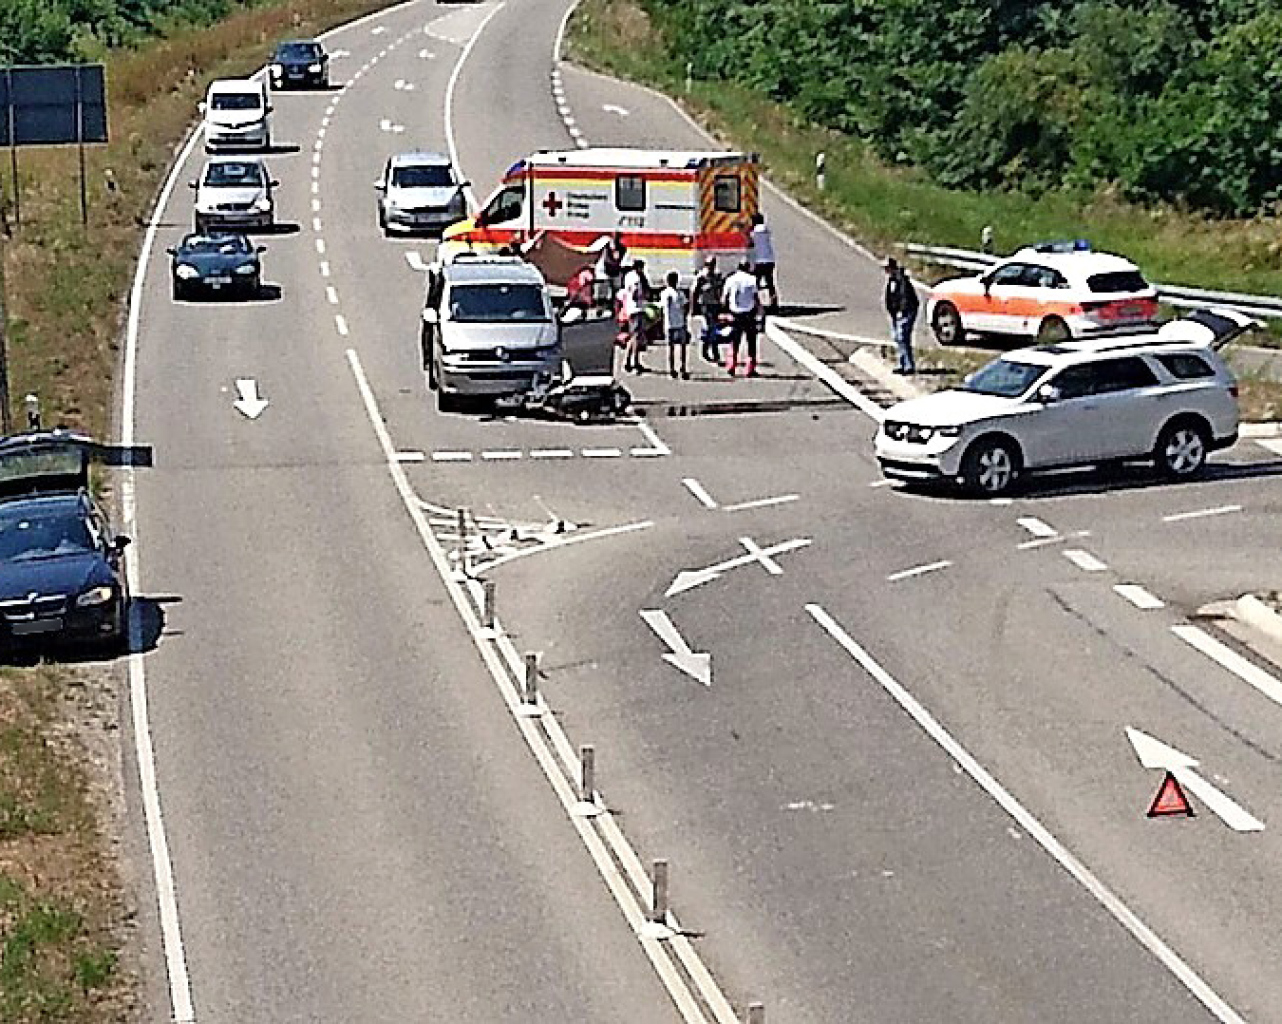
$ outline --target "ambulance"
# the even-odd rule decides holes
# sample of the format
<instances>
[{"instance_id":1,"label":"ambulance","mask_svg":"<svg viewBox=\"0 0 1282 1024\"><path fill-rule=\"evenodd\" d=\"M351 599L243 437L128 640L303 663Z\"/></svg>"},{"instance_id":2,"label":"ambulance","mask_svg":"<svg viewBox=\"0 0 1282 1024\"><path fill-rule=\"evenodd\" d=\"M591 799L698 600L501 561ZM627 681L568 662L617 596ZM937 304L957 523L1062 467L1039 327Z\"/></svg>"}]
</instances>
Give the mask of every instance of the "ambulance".
<instances>
[{"instance_id":1,"label":"ambulance","mask_svg":"<svg viewBox=\"0 0 1282 1024\"><path fill-rule=\"evenodd\" d=\"M559 152L541 151L514 164L476 215L444 229L439 257L446 263L461 251L492 251L507 247L520 251L538 243L545 250L549 242L568 256L581 255L580 266L594 262L603 239L619 231L630 256L644 260L648 278L657 285L673 269L687 286L705 258L715 256L724 273L750 253L749 230L759 202L759 163L757 155L728 152L664 151L621 148L589 148Z\"/></svg>"}]
</instances>

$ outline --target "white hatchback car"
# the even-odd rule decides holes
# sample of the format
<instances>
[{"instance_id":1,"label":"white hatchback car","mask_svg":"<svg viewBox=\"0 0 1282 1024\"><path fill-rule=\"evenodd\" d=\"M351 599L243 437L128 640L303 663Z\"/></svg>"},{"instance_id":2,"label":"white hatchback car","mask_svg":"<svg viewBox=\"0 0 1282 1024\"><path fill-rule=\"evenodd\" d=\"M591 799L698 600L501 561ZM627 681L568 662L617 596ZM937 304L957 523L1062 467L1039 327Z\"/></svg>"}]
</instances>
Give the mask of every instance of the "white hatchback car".
<instances>
[{"instance_id":1,"label":"white hatchback car","mask_svg":"<svg viewBox=\"0 0 1282 1024\"><path fill-rule=\"evenodd\" d=\"M1151 326L1158 313L1157 292L1133 263L1119 256L1093 251L1084 241L1047 243L1022 249L979 274L945 279L930 289L927 318L938 340L944 345L964 343L967 333L1026 337L1044 344L1127 327Z\"/></svg>"},{"instance_id":2,"label":"white hatchback car","mask_svg":"<svg viewBox=\"0 0 1282 1024\"><path fill-rule=\"evenodd\" d=\"M270 114L272 110L266 86L261 82L251 79L225 79L212 82L200 107L203 117L204 142L207 153L219 150L269 150L271 146Z\"/></svg>"},{"instance_id":3,"label":"white hatchback car","mask_svg":"<svg viewBox=\"0 0 1282 1024\"><path fill-rule=\"evenodd\" d=\"M232 230L270 229L274 224L275 210L273 189L280 183L271 178L266 166L261 159L217 159L207 162L199 179L188 183L195 190L194 213L194 228L197 233L204 234L217 229Z\"/></svg>"},{"instance_id":4,"label":"white hatchback car","mask_svg":"<svg viewBox=\"0 0 1282 1024\"><path fill-rule=\"evenodd\" d=\"M1257 322L1242 314L1225 310L1202 310L1149 331L1014 350L967 377L961 388L942 391L900 403L887 410L875 440L875 454L886 477L920 483L934 481L955 482L976 495L996 496L1008 491L1021 475L1051 468L1148 460L1173 479L1191 478L1202 470L1209 452L1235 444L1239 426L1236 380L1216 350Z\"/></svg>"}]
</instances>

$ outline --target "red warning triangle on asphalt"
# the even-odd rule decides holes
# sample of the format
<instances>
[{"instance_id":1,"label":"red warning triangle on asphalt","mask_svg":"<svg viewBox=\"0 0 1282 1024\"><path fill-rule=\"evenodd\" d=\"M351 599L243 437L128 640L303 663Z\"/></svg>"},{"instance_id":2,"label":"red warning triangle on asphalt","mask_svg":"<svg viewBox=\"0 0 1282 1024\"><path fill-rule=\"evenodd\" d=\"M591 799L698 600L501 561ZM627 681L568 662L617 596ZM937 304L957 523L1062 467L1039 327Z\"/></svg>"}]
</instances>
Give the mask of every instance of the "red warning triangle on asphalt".
<instances>
[{"instance_id":1,"label":"red warning triangle on asphalt","mask_svg":"<svg viewBox=\"0 0 1282 1024\"><path fill-rule=\"evenodd\" d=\"M1194 812L1182 788L1173 773L1168 770L1147 813L1147 817L1170 816L1180 815L1188 817L1194 816Z\"/></svg>"}]
</instances>

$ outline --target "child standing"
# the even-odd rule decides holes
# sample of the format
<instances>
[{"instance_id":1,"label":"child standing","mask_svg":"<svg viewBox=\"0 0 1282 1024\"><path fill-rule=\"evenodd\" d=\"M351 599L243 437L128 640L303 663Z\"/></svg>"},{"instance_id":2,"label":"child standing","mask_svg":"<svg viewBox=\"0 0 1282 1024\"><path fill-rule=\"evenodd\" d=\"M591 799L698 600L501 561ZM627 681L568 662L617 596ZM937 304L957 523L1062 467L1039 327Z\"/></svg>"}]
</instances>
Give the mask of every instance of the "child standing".
<instances>
[{"instance_id":1,"label":"child standing","mask_svg":"<svg viewBox=\"0 0 1282 1024\"><path fill-rule=\"evenodd\" d=\"M689 333L686 295L678 289L679 276L675 270L666 275L666 286L660 295L663 313L665 333L668 345L668 362L670 376L675 379L678 375L678 360L680 365L680 374L683 379L689 379L687 356Z\"/></svg>"}]
</instances>

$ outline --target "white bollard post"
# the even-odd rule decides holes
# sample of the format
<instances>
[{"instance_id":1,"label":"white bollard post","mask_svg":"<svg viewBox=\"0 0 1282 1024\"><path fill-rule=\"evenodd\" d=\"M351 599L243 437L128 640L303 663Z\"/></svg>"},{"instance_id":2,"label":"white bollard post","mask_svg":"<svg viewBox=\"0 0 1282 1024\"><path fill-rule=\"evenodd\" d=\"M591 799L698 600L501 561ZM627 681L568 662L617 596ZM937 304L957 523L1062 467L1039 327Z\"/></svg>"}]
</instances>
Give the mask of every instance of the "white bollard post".
<instances>
[{"instance_id":1,"label":"white bollard post","mask_svg":"<svg viewBox=\"0 0 1282 1024\"><path fill-rule=\"evenodd\" d=\"M41 418L40 401L37 395L33 393L30 393L25 396L24 403L28 430L37 430L41 429Z\"/></svg>"},{"instance_id":2,"label":"white bollard post","mask_svg":"<svg viewBox=\"0 0 1282 1024\"><path fill-rule=\"evenodd\" d=\"M826 186L826 153L820 152L816 155L815 164L816 186L818 190L823 191Z\"/></svg>"},{"instance_id":3,"label":"white bollard post","mask_svg":"<svg viewBox=\"0 0 1282 1024\"><path fill-rule=\"evenodd\" d=\"M520 706L517 713L522 717L540 717L543 712L539 702L538 687L538 655L529 651L524 656L524 676Z\"/></svg>"},{"instance_id":4,"label":"white bollard post","mask_svg":"<svg viewBox=\"0 0 1282 1024\"><path fill-rule=\"evenodd\" d=\"M483 606L482 611L482 623L485 628L492 631L495 627L496 615L495 609L496 593L496 585L493 579L485 579L482 583Z\"/></svg>"},{"instance_id":5,"label":"white bollard post","mask_svg":"<svg viewBox=\"0 0 1282 1024\"><path fill-rule=\"evenodd\" d=\"M685 70L685 90L688 95L692 92L693 84L693 66L692 62L687 62Z\"/></svg>"},{"instance_id":6,"label":"white bollard post","mask_svg":"<svg viewBox=\"0 0 1282 1024\"><path fill-rule=\"evenodd\" d=\"M596 780L595 751L594 745L581 745L580 750L580 769L579 800L572 809L572 813L578 817L590 818L602 814L602 807L597 803Z\"/></svg>"}]
</instances>

